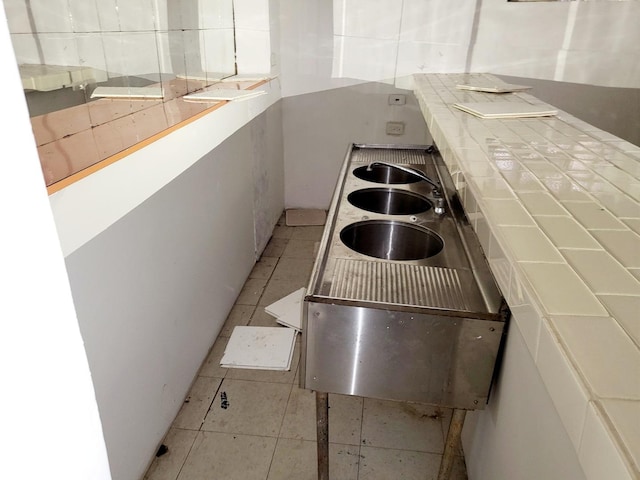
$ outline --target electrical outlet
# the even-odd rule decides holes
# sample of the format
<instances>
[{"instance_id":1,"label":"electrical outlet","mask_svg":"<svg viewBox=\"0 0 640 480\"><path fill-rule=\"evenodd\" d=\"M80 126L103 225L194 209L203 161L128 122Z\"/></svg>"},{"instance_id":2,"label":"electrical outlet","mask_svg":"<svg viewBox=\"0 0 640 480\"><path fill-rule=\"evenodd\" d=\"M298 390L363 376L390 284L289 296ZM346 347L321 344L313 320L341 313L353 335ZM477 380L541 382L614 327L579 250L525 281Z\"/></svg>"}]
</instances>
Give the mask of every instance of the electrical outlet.
<instances>
[{"instance_id":1,"label":"electrical outlet","mask_svg":"<svg viewBox=\"0 0 640 480\"><path fill-rule=\"evenodd\" d=\"M386 133L389 135L402 135L404 134L405 124L404 122L395 122L391 121L386 123Z\"/></svg>"},{"instance_id":2,"label":"electrical outlet","mask_svg":"<svg viewBox=\"0 0 640 480\"><path fill-rule=\"evenodd\" d=\"M388 98L388 104L391 105L405 105L406 103L406 96L403 94L390 94Z\"/></svg>"}]
</instances>

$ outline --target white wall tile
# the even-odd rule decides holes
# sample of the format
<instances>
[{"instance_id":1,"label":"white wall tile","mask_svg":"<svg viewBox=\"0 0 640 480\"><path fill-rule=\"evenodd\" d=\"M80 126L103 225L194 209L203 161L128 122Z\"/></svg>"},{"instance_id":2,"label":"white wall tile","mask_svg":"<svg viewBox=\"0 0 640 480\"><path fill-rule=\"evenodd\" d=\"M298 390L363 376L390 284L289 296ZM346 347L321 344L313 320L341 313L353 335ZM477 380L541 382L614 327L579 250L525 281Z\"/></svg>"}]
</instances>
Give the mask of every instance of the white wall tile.
<instances>
[{"instance_id":1,"label":"white wall tile","mask_svg":"<svg viewBox=\"0 0 640 480\"><path fill-rule=\"evenodd\" d=\"M244 30L252 30L269 31L269 0L234 0L233 5L234 15L236 28Z\"/></svg>"},{"instance_id":2,"label":"white wall tile","mask_svg":"<svg viewBox=\"0 0 640 480\"><path fill-rule=\"evenodd\" d=\"M574 270L580 275L596 294L629 294L631 295L640 294L640 282L632 275L612 256L607 252L603 250L585 250L565 249L562 253Z\"/></svg>"},{"instance_id":3,"label":"white wall tile","mask_svg":"<svg viewBox=\"0 0 640 480\"><path fill-rule=\"evenodd\" d=\"M145 33L141 32L131 32L129 33L116 33L103 35L103 39L108 72L111 76L133 76L145 74L157 74L160 70L156 45L156 34L152 32ZM132 55L135 51L136 55Z\"/></svg>"},{"instance_id":4,"label":"white wall tile","mask_svg":"<svg viewBox=\"0 0 640 480\"><path fill-rule=\"evenodd\" d=\"M231 29L234 27L233 8L233 0L218 0L214 2L200 1L199 5L200 27L206 29Z\"/></svg>"},{"instance_id":5,"label":"white wall tile","mask_svg":"<svg viewBox=\"0 0 640 480\"><path fill-rule=\"evenodd\" d=\"M231 28L227 29L208 29L202 31L202 36L205 71L210 72L231 73L235 73L235 53L232 47L234 40L234 30Z\"/></svg>"},{"instance_id":6,"label":"white wall tile","mask_svg":"<svg viewBox=\"0 0 640 480\"><path fill-rule=\"evenodd\" d=\"M40 64L42 61L41 52L39 44L40 41L37 35L29 34L12 34L11 37L12 44L16 59L18 64Z\"/></svg>"},{"instance_id":7,"label":"white wall tile","mask_svg":"<svg viewBox=\"0 0 640 480\"><path fill-rule=\"evenodd\" d=\"M575 372L550 326L546 321L542 321L538 349L536 357L536 363L543 381L573 444L576 451L579 449L589 396L588 390Z\"/></svg>"},{"instance_id":8,"label":"white wall tile","mask_svg":"<svg viewBox=\"0 0 640 480\"><path fill-rule=\"evenodd\" d=\"M401 36L403 40L436 44L459 45L467 47L470 41L473 25L476 3L465 0L434 0L427 2L420 0L403 0L402 29Z\"/></svg>"},{"instance_id":9,"label":"white wall tile","mask_svg":"<svg viewBox=\"0 0 640 480\"><path fill-rule=\"evenodd\" d=\"M550 320L577 367L580 371L593 392L600 397L613 398L640 399L640 350L620 327L614 319L606 317L553 316Z\"/></svg>"},{"instance_id":10,"label":"white wall tile","mask_svg":"<svg viewBox=\"0 0 640 480\"><path fill-rule=\"evenodd\" d=\"M3 3L9 28L10 33L14 34L19 33L30 33L32 32L29 9L25 0L4 0Z\"/></svg>"},{"instance_id":11,"label":"white wall tile","mask_svg":"<svg viewBox=\"0 0 640 480\"><path fill-rule=\"evenodd\" d=\"M591 402L588 407L579 453L579 458L586 476L587 480L600 480L606 478L625 480L629 480L633 478L615 446L605 420L595 404Z\"/></svg>"},{"instance_id":12,"label":"white wall tile","mask_svg":"<svg viewBox=\"0 0 640 480\"><path fill-rule=\"evenodd\" d=\"M564 263L564 259L553 245L543 233L537 227L533 226L503 226L499 227L499 235L503 238L511 253L511 261L526 262Z\"/></svg>"},{"instance_id":13,"label":"white wall tile","mask_svg":"<svg viewBox=\"0 0 640 480\"><path fill-rule=\"evenodd\" d=\"M543 308L550 314L571 315L607 315L606 311L576 273L567 264L555 263L527 263L521 262L518 266L526 276Z\"/></svg>"},{"instance_id":14,"label":"white wall tile","mask_svg":"<svg viewBox=\"0 0 640 480\"><path fill-rule=\"evenodd\" d=\"M92 67L96 71L95 74L99 76L98 81L104 81L108 78L103 73L107 71L102 36L100 33L88 33L81 35L76 35L76 41L79 58L79 65L84 65Z\"/></svg>"},{"instance_id":15,"label":"white wall tile","mask_svg":"<svg viewBox=\"0 0 640 480\"><path fill-rule=\"evenodd\" d=\"M335 35L342 36L362 37L380 39L397 40L399 35L402 13L402 3L395 0L334 0L333 5L333 15L334 19L333 26Z\"/></svg>"},{"instance_id":16,"label":"white wall tile","mask_svg":"<svg viewBox=\"0 0 640 480\"><path fill-rule=\"evenodd\" d=\"M74 34L68 33L44 33L38 35L37 38L43 55L44 63L55 65L78 65L79 57Z\"/></svg>"},{"instance_id":17,"label":"white wall tile","mask_svg":"<svg viewBox=\"0 0 640 480\"><path fill-rule=\"evenodd\" d=\"M536 216L535 221L542 229L551 240L556 247L561 248L601 249L600 244L577 222L573 218L566 216Z\"/></svg>"},{"instance_id":18,"label":"white wall tile","mask_svg":"<svg viewBox=\"0 0 640 480\"><path fill-rule=\"evenodd\" d=\"M236 54L238 73L261 74L269 74L271 69L270 58L270 35L268 31L236 29Z\"/></svg>"},{"instance_id":19,"label":"white wall tile","mask_svg":"<svg viewBox=\"0 0 640 480\"><path fill-rule=\"evenodd\" d=\"M640 268L640 254L639 250L640 242L640 236L634 232L630 231L619 231L597 230L592 230L591 234L609 251L627 268Z\"/></svg>"},{"instance_id":20,"label":"white wall tile","mask_svg":"<svg viewBox=\"0 0 640 480\"><path fill-rule=\"evenodd\" d=\"M622 441L630 453L636 469L640 469L640 401L604 399L601 402L604 412L614 426L615 430L620 433Z\"/></svg>"},{"instance_id":21,"label":"white wall tile","mask_svg":"<svg viewBox=\"0 0 640 480\"><path fill-rule=\"evenodd\" d=\"M115 32L120 31L120 20L118 14L118 7L117 0L101 0L96 2L96 6L98 14L101 30L103 32Z\"/></svg>"},{"instance_id":22,"label":"white wall tile","mask_svg":"<svg viewBox=\"0 0 640 480\"><path fill-rule=\"evenodd\" d=\"M345 77L371 81L383 81L393 79L395 75L395 69L397 48L396 41L367 38L345 37L335 37L334 52L333 75L337 77Z\"/></svg>"},{"instance_id":23,"label":"white wall tile","mask_svg":"<svg viewBox=\"0 0 640 480\"><path fill-rule=\"evenodd\" d=\"M125 2L117 2L117 11L120 29L121 31L126 32L153 31L155 28L155 20L154 18L155 10L151 0L128 0Z\"/></svg>"},{"instance_id":24,"label":"white wall tile","mask_svg":"<svg viewBox=\"0 0 640 480\"><path fill-rule=\"evenodd\" d=\"M403 40L398 43L398 63L397 72L398 76L416 73L442 73L461 72L465 71L468 51L468 47L463 45L439 44Z\"/></svg>"},{"instance_id":25,"label":"white wall tile","mask_svg":"<svg viewBox=\"0 0 640 480\"><path fill-rule=\"evenodd\" d=\"M69 0L69 8L71 19L73 32L99 32L101 28L98 12L94 1L78 0Z\"/></svg>"},{"instance_id":26,"label":"white wall tile","mask_svg":"<svg viewBox=\"0 0 640 480\"><path fill-rule=\"evenodd\" d=\"M72 32L72 28L71 17L67 0L30 0L30 6L36 33L68 33Z\"/></svg>"},{"instance_id":27,"label":"white wall tile","mask_svg":"<svg viewBox=\"0 0 640 480\"><path fill-rule=\"evenodd\" d=\"M589 51L596 51L607 53L624 51L637 55L640 51L640 32L637 26L637 19L640 14L640 8L636 2L621 2L611 5L601 2L587 2L578 4L575 21L572 26L568 47L572 50Z\"/></svg>"},{"instance_id":28,"label":"white wall tile","mask_svg":"<svg viewBox=\"0 0 640 480\"><path fill-rule=\"evenodd\" d=\"M491 220L492 224L497 225L522 226L531 226L535 225L532 218L518 200L512 199L487 199L484 201L485 207L485 211Z\"/></svg>"},{"instance_id":29,"label":"white wall tile","mask_svg":"<svg viewBox=\"0 0 640 480\"><path fill-rule=\"evenodd\" d=\"M599 295L598 298L605 306L620 325L635 342L636 344L640 345L640 323L638 320L638 312L640 312L640 296L606 295Z\"/></svg>"}]
</instances>

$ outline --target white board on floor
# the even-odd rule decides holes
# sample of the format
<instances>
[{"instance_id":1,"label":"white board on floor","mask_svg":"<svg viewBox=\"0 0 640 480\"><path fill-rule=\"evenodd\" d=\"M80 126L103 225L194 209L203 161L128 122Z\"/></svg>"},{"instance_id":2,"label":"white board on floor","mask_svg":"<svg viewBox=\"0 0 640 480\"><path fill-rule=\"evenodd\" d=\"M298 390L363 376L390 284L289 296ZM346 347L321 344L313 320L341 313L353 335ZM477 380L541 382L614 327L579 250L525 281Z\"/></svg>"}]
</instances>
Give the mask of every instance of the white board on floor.
<instances>
[{"instance_id":1,"label":"white board on floor","mask_svg":"<svg viewBox=\"0 0 640 480\"><path fill-rule=\"evenodd\" d=\"M275 302L265 307L265 311L272 316L276 317L276 321L282 325L295 329L297 331L301 331L302 325L302 314L303 302L306 291L304 287L297 290Z\"/></svg>"},{"instance_id":2,"label":"white board on floor","mask_svg":"<svg viewBox=\"0 0 640 480\"><path fill-rule=\"evenodd\" d=\"M277 327L235 326L220 363L223 368L231 368L262 369L271 370L290 370L295 343L295 337L297 333L294 329Z\"/></svg>"}]
</instances>

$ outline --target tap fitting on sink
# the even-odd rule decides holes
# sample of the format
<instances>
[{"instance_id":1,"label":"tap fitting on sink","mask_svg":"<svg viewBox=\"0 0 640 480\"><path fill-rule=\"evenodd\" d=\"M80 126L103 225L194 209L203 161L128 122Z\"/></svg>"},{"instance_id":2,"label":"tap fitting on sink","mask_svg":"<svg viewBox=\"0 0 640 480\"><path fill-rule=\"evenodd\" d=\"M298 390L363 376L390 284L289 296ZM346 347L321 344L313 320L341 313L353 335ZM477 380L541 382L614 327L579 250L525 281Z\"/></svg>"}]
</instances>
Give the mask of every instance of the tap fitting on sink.
<instances>
[{"instance_id":1,"label":"tap fitting on sink","mask_svg":"<svg viewBox=\"0 0 640 480\"><path fill-rule=\"evenodd\" d=\"M371 171L376 166L384 166L402 171L428 183L433 187L433 196L435 201L434 212L439 215L443 214L445 212L444 205L444 199L442 195L441 187L439 182L435 181L421 171L405 166L379 161L375 161L368 164L367 171Z\"/></svg>"}]
</instances>

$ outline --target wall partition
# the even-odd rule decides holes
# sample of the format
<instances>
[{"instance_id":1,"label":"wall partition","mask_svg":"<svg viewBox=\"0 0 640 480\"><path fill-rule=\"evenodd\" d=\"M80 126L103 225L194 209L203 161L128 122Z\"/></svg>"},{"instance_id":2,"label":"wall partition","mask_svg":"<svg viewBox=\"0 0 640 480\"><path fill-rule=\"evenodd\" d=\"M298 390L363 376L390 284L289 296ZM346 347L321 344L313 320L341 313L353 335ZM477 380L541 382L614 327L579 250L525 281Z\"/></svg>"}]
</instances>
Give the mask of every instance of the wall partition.
<instances>
[{"instance_id":1,"label":"wall partition","mask_svg":"<svg viewBox=\"0 0 640 480\"><path fill-rule=\"evenodd\" d=\"M189 105L177 100L184 95L204 88L236 73L233 0L4 0L4 6L47 186L51 185L77 172L126 149L137 143L206 109L208 105Z\"/></svg>"}]
</instances>

